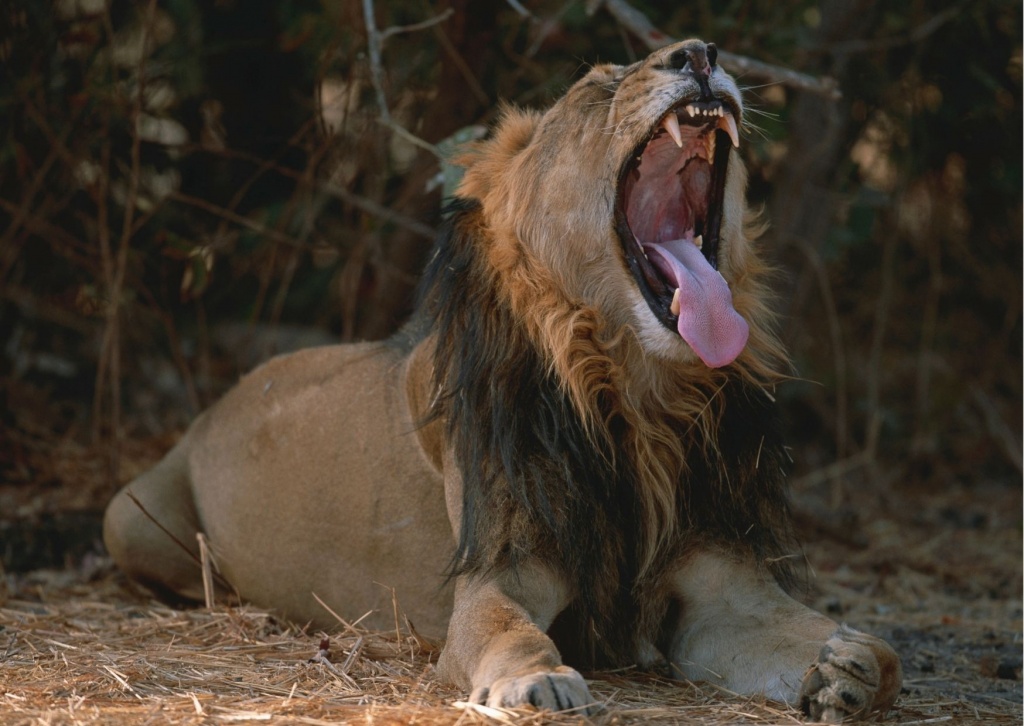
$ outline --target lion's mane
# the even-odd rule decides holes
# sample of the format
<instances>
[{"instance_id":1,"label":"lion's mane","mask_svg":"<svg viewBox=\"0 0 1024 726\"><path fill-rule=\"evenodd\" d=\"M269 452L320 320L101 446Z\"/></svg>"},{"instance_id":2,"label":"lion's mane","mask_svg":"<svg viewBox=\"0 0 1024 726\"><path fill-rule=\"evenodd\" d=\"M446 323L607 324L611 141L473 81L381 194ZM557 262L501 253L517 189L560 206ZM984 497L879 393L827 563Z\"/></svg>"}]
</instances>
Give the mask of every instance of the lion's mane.
<instances>
[{"instance_id":1,"label":"lion's mane","mask_svg":"<svg viewBox=\"0 0 1024 726\"><path fill-rule=\"evenodd\" d=\"M429 417L443 422L463 481L462 521L451 574L514 570L529 558L538 558L570 582L577 598L559 622L585 644L575 658L588 665L634 662L639 641L658 642L657 629L669 604L659 593L667 566L695 543L747 549L784 581L789 578L786 555L792 550L784 482L785 455L770 389L784 360L771 332L763 284L750 264L737 306L752 323L751 343L735 366L722 370L660 364L650 361L628 329L610 334L600 311L566 299L539 261L515 240L514 232L490 229L479 200L462 198L452 203L420 286L418 309L420 334L434 338L434 401Z\"/></svg>"}]
</instances>

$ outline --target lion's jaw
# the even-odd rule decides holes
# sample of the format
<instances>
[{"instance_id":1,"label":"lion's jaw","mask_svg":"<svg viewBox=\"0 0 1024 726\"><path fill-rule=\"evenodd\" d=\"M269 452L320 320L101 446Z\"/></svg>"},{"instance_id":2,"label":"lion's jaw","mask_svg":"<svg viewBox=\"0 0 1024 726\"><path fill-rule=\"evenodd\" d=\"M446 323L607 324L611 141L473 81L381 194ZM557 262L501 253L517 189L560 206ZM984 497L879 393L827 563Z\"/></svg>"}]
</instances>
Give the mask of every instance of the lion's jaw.
<instances>
[{"instance_id":1,"label":"lion's jaw","mask_svg":"<svg viewBox=\"0 0 1024 726\"><path fill-rule=\"evenodd\" d=\"M725 217L743 209L743 175L729 172L741 163L731 150L739 145L738 130L743 110L736 83L716 64L716 49L699 41L687 41L657 52L622 78L609 111L617 133L633 144L620 163L615 198L614 226L638 292L632 301L642 342L649 351L669 358L698 358L710 368L730 365L747 346L749 323L735 310L729 278L734 271L732 247L743 242L739 224Z\"/></svg>"}]
</instances>

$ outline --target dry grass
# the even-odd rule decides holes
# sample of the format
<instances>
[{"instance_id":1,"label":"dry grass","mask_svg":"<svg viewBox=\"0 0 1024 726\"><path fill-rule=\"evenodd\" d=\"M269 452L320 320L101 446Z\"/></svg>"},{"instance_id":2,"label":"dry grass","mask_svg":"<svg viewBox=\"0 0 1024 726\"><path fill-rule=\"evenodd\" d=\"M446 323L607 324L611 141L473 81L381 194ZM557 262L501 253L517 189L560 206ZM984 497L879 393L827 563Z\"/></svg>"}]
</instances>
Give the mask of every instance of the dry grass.
<instances>
[{"instance_id":1,"label":"dry grass","mask_svg":"<svg viewBox=\"0 0 1024 726\"><path fill-rule=\"evenodd\" d=\"M322 633L308 633L251 607L177 610L135 598L112 579L91 587L79 587L61 602L10 601L0 613L3 693L0 720L13 724L153 721L181 723L269 721L280 723L585 723L579 715L489 709L465 704L463 694L438 681L432 673L437 648L414 634L343 629L329 636L328 654L321 656ZM702 723L744 722L798 723L798 714L785 706L736 698L712 689L674 683L637 673L603 673L592 681L595 696L607 704L607 713L595 720L601 723L679 722Z\"/></svg>"},{"instance_id":2,"label":"dry grass","mask_svg":"<svg viewBox=\"0 0 1024 726\"><path fill-rule=\"evenodd\" d=\"M581 716L530 711L493 712L460 705L466 695L432 676L437 646L407 631L379 633L340 627L330 635L326 661L317 658L322 637L252 607L175 610L153 602L105 563L99 568L85 562L85 571L61 570L8 575L9 601L0 586L0 721L1 725L180 723L371 723L375 724L588 723ZM813 606L890 640L905 661L905 690L890 718L900 724L1022 723L1020 675L999 675L1000 668L1019 666L1021 635L1020 489L974 486L901 495L886 489L860 488L849 504L861 523L851 526L846 513L832 513L808 491L799 491L802 530L813 567ZM608 707L593 723L779 724L801 722L800 713L783 705L732 695L704 684L679 683L634 671L587 674L593 694ZM103 470L74 449L60 448L38 462L71 467L75 487L0 487L0 511L29 513L54 506L50 498L80 491ZM128 441L125 477L146 468L159 453ZM60 473L37 481L62 480Z\"/></svg>"},{"instance_id":3,"label":"dry grass","mask_svg":"<svg viewBox=\"0 0 1024 726\"><path fill-rule=\"evenodd\" d=\"M341 627L329 636L327 654L320 651L325 636L279 621L265 611L249 607L177 610L146 600L113 575L89 584L76 584L66 572L26 579L0 612L0 722L6 724L251 723L319 724L330 723L404 724L490 723L617 724L656 723L729 724L800 723L800 714L784 705L735 696L703 684L678 683L633 671L588 674L593 694L607 706L604 714L594 718L529 710L501 711L466 705L463 694L437 680L432 673L437 647L411 632L375 632ZM981 711L959 699L923 691L927 695L903 696L894 717L900 723L1020 722L1020 706Z\"/></svg>"}]
</instances>

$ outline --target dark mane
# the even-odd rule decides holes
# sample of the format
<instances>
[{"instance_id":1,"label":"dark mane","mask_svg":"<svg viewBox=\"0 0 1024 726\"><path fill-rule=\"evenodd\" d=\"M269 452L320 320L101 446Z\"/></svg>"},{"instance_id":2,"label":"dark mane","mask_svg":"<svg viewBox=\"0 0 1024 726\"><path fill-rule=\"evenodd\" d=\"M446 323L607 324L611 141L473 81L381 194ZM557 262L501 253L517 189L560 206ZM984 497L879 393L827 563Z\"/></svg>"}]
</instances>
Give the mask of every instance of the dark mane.
<instances>
[{"instance_id":1,"label":"dark mane","mask_svg":"<svg viewBox=\"0 0 1024 726\"><path fill-rule=\"evenodd\" d=\"M424 331L435 337L434 385L438 395L430 416L443 421L463 480L463 512L460 533L450 572L451 576L517 568L529 558L538 558L566 578L577 594L571 611L577 631L589 641L584 654L593 663L632 663L640 638L655 642L657 628L670 603L659 595L660 578L672 560L685 554L688 541L742 543L762 561L788 554L788 516L783 486L783 448L777 436L773 401L741 378L730 379L717 394L717 439L686 441L691 457L680 472L675 498L681 530L670 546L658 553L655 568L642 567L645 523L639 489L644 486L630 455L617 445L635 434L606 391L596 407L607 415L604 434L596 437L586 426L555 373L502 296L484 252L488 242L479 202L459 199L448 208L449 216L421 282L418 309ZM679 439L698 437L690 421L665 421Z\"/></svg>"}]
</instances>

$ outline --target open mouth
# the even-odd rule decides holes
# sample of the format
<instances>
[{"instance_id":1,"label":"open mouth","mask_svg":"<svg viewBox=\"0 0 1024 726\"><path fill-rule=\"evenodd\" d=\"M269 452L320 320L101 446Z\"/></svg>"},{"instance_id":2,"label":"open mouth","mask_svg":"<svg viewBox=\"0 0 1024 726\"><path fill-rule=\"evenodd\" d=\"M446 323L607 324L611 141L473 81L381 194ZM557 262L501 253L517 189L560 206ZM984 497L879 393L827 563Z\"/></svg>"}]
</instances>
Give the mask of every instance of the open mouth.
<instances>
[{"instance_id":1,"label":"open mouth","mask_svg":"<svg viewBox=\"0 0 1024 726\"><path fill-rule=\"evenodd\" d=\"M648 306L663 325L680 335L709 367L728 365L744 349L749 331L746 323L733 308L730 288L718 271L718 265L725 185L730 146L738 146L738 130L733 110L718 100L684 102L665 113L646 141L632 153L620 172L616 208L616 228L626 254L627 263Z\"/></svg>"}]
</instances>

